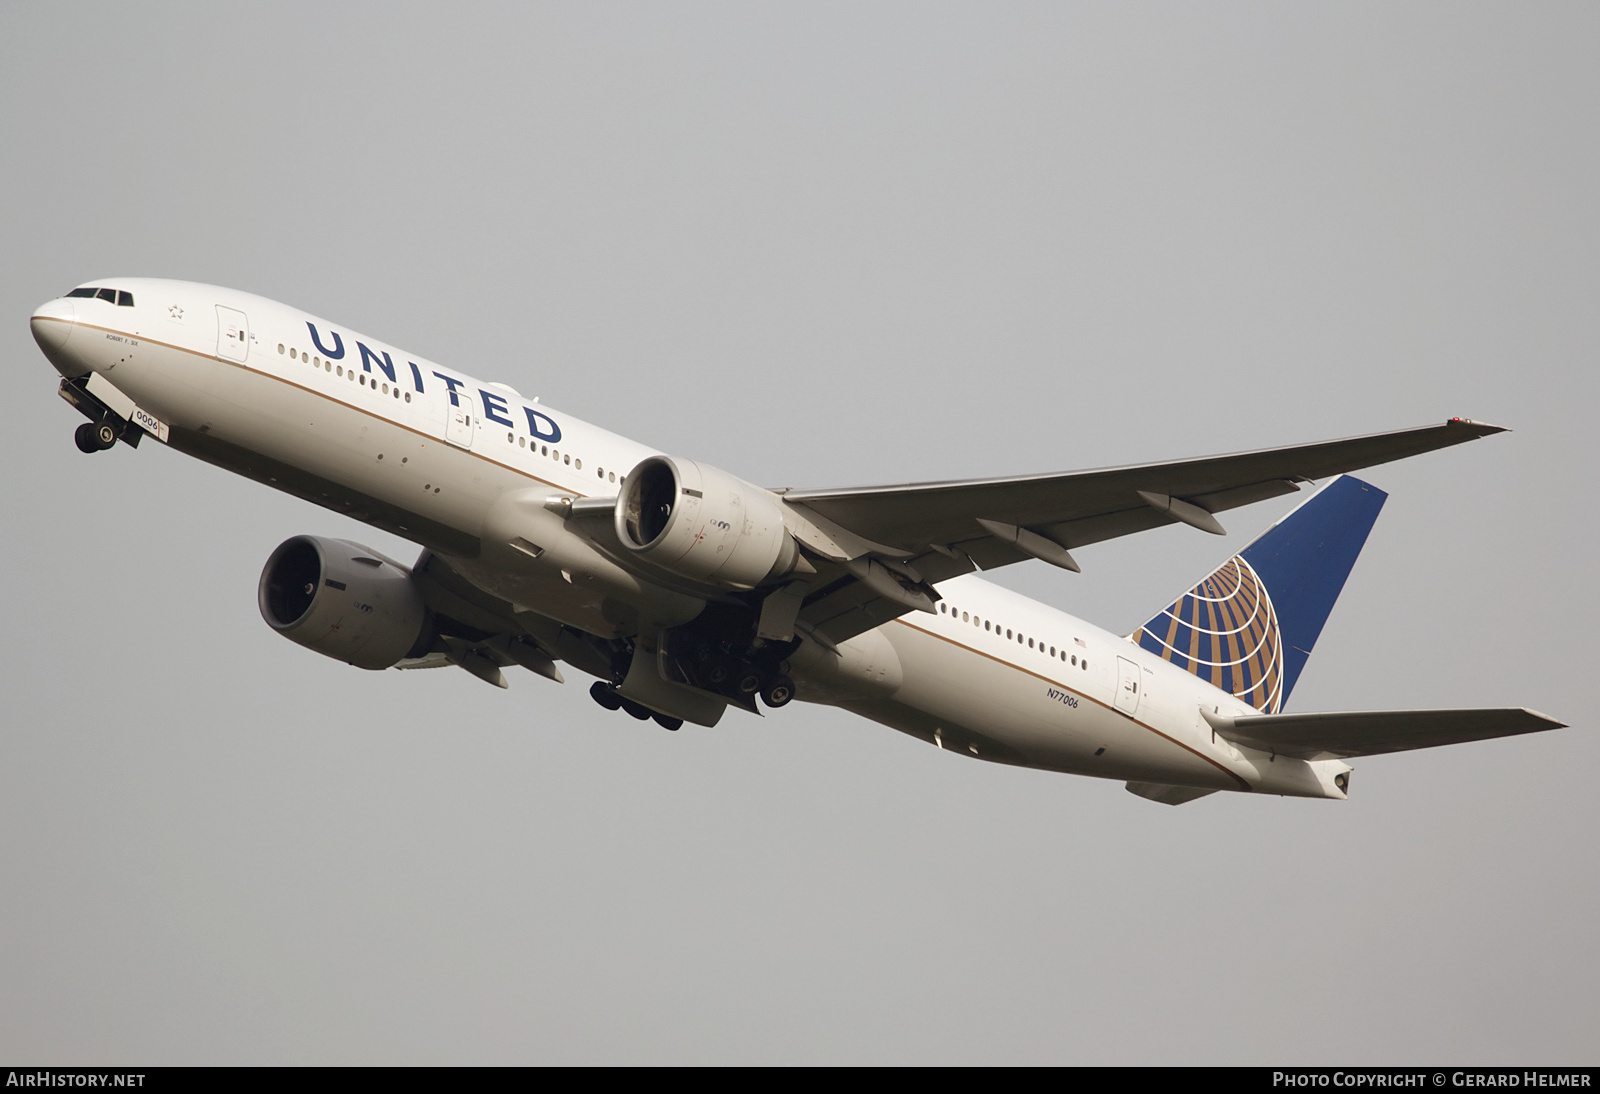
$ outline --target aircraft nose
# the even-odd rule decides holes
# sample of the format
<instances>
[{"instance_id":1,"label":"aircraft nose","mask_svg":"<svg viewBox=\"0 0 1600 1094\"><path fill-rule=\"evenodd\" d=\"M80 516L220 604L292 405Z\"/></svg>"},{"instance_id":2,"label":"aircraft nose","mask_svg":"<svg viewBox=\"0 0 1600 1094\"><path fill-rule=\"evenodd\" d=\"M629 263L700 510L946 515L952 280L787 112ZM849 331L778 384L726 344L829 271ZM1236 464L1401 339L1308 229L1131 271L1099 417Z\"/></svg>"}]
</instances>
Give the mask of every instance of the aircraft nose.
<instances>
[{"instance_id":1,"label":"aircraft nose","mask_svg":"<svg viewBox=\"0 0 1600 1094\"><path fill-rule=\"evenodd\" d=\"M30 319L30 327L35 340L43 351L48 355L65 347L76 325L75 308L72 301L64 298L58 298L45 303L35 310Z\"/></svg>"}]
</instances>

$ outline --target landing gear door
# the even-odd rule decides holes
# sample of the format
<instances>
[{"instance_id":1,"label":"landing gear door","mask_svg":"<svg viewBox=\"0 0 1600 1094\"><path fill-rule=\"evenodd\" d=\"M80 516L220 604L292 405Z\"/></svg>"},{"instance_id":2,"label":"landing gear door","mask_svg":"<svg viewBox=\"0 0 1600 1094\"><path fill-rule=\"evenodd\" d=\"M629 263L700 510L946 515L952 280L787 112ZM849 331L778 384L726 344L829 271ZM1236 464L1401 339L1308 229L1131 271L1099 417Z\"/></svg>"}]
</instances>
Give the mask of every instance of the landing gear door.
<instances>
[{"instance_id":1,"label":"landing gear door","mask_svg":"<svg viewBox=\"0 0 1600 1094\"><path fill-rule=\"evenodd\" d=\"M1138 666L1126 658L1118 657L1118 682L1115 705L1117 709L1130 715L1136 713L1139 704L1140 674Z\"/></svg>"},{"instance_id":2,"label":"landing gear door","mask_svg":"<svg viewBox=\"0 0 1600 1094\"><path fill-rule=\"evenodd\" d=\"M216 309L218 321L218 356L224 359L240 362L246 361L248 353L249 335L248 321L245 313L217 304Z\"/></svg>"},{"instance_id":3,"label":"landing gear door","mask_svg":"<svg viewBox=\"0 0 1600 1094\"><path fill-rule=\"evenodd\" d=\"M453 402L447 405L446 438L448 442L461 448L470 450L474 437L474 421L471 405L458 405Z\"/></svg>"}]
</instances>

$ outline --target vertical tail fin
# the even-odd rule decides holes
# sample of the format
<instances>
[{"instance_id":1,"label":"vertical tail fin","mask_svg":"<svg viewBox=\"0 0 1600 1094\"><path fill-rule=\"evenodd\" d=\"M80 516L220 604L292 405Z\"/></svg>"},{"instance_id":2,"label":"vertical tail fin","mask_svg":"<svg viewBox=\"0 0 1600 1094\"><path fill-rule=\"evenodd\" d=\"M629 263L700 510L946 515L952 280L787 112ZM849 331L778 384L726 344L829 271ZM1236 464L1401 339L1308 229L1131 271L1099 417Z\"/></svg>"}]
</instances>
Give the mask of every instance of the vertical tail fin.
<instances>
[{"instance_id":1,"label":"vertical tail fin","mask_svg":"<svg viewBox=\"0 0 1600 1094\"><path fill-rule=\"evenodd\" d=\"M1345 475L1332 481L1129 637L1139 645L1269 714L1282 710L1388 495L1361 480Z\"/></svg>"}]
</instances>

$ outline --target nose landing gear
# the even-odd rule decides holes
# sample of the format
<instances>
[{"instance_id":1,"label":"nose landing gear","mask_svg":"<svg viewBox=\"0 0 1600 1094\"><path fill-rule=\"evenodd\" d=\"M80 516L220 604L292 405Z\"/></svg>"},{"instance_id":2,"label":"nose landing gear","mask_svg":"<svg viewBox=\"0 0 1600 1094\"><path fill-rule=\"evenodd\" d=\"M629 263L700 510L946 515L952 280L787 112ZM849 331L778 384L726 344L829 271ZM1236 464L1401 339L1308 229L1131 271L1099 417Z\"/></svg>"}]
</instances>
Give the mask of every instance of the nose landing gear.
<instances>
[{"instance_id":1,"label":"nose landing gear","mask_svg":"<svg viewBox=\"0 0 1600 1094\"><path fill-rule=\"evenodd\" d=\"M130 421L130 417L137 409L132 400L105 381L97 373L85 376L61 381L58 394L88 420L75 430L74 439L80 451L91 453L110 449L120 440L136 448L145 430ZM113 405L119 398L126 406L119 409Z\"/></svg>"},{"instance_id":2,"label":"nose landing gear","mask_svg":"<svg viewBox=\"0 0 1600 1094\"><path fill-rule=\"evenodd\" d=\"M111 421L103 419L97 422L87 422L77 427L74 434L75 443L81 452L90 453L106 450L114 446L121 433Z\"/></svg>"}]
</instances>

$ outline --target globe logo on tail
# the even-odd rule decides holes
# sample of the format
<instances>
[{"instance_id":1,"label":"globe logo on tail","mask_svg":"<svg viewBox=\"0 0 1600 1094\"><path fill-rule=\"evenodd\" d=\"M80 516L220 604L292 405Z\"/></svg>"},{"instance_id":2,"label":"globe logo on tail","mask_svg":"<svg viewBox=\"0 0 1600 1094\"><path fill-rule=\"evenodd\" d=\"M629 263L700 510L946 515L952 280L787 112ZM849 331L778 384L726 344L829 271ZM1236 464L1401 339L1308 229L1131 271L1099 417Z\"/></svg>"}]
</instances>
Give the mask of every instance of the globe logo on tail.
<instances>
[{"instance_id":1,"label":"globe logo on tail","mask_svg":"<svg viewBox=\"0 0 1600 1094\"><path fill-rule=\"evenodd\" d=\"M1280 626L1265 584L1250 564L1237 555L1130 636L1138 645L1224 690L1264 713L1278 713L1283 701L1284 661Z\"/></svg>"}]
</instances>

